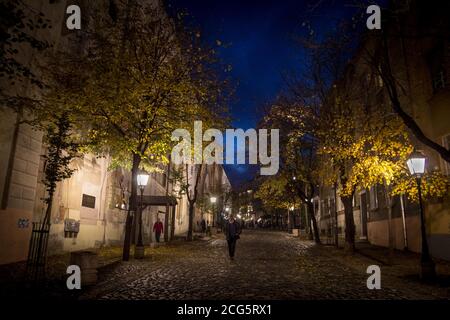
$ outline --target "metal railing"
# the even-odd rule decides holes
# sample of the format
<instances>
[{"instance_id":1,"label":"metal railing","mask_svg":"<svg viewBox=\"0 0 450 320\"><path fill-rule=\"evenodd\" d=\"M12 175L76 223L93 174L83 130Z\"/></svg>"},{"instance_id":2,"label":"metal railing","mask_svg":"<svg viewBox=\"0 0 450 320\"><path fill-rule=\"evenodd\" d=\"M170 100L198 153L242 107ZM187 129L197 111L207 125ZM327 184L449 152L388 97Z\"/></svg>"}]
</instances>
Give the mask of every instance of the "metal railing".
<instances>
[{"instance_id":1,"label":"metal railing","mask_svg":"<svg viewBox=\"0 0 450 320\"><path fill-rule=\"evenodd\" d=\"M27 275L29 279L37 282L45 278L45 269L47 257L47 250L50 227L50 224L44 224L37 222L33 222L33 227L31 236L30 240L28 256L27 263Z\"/></svg>"}]
</instances>

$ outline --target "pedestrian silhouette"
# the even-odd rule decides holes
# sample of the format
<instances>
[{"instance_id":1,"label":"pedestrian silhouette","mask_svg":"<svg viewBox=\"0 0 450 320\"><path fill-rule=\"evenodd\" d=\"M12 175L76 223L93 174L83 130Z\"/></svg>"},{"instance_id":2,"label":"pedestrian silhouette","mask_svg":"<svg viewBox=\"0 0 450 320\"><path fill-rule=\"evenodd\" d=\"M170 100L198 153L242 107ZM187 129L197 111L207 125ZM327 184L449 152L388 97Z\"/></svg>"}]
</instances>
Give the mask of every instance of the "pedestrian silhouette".
<instances>
[{"instance_id":1,"label":"pedestrian silhouette","mask_svg":"<svg viewBox=\"0 0 450 320\"><path fill-rule=\"evenodd\" d=\"M241 229L240 225L235 219L233 214L230 214L229 218L225 225L225 234L227 241L229 253L230 260L234 260L235 250L236 246L236 242L240 237Z\"/></svg>"},{"instance_id":2,"label":"pedestrian silhouette","mask_svg":"<svg viewBox=\"0 0 450 320\"><path fill-rule=\"evenodd\" d=\"M161 233L165 232L164 231L163 223L161 222L160 218L158 218L153 227L153 231L155 232L156 242L160 243L160 239Z\"/></svg>"}]
</instances>

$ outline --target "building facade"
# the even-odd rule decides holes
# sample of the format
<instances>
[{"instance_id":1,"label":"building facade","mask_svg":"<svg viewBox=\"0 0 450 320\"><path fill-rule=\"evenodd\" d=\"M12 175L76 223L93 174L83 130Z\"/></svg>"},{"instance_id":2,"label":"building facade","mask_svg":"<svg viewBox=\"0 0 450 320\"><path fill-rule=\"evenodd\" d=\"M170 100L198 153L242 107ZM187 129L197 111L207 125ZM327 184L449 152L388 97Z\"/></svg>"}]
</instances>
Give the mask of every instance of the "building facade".
<instances>
[{"instance_id":1,"label":"building facade","mask_svg":"<svg viewBox=\"0 0 450 320\"><path fill-rule=\"evenodd\" d=\"M401 105L419 126L427 137L448 149L450 137L450 87L449 83L450 63L449 21L445 12L430 9L428 4L418 1L410 1L399 7L391 7L398 13L397 18L383 27L388 35L387 45L392 68L392 73L401 89L399 95ZM421 252L421 243L419 207L405 196L396 196L392 198L391 218L389 214L385 186L377 185L367 189L358 190L354 195L353 206L357 240L364 240L376 245L388 247L391 242L396 249L407 249L414 252ZM391 103L383 85L382 77L374 70L374 64L369 62L368 54L374 56L381 55L381 42L369 36L352 59L343 80L353 88L364 88L365 92L363 99L373 105L387 105ZM440 199L430 199L424 203L428 238L431 253L434 257L450 260L450 194ZM316 214L322 236L334 234L334 211L338 212L338 233L343 238L345 229L343 206L338 195L336 200L334 189L324 186L314 201ZM427 170L438 170L446 175L450 174L450 164L442 159L438 153L419 142L411 132L410 137L416 148L423 151L427 158ZM427 34L423 34L422 30L431 30Z\"/></svg>"},{"instance_id":2,"label":"building facade","mask_svg":"<svg viewBox=\"0 0 450 320\"><path fill-rule=\"evenodd\" d=\"M121 245L123 240L131 180L130 172L122 168L110 170L110 159L106 157L97 157L88 153L70 164L75 171L70 178L58 183L52 206L51 226L47 253L52 254L110 245ZM26 116L7 108L1 108L0 129L0 188L1 192L0 223L0 264L26 260L33 222L41 222L47 207L42 200L45 196L45 188L42 182L46 150L42 133L21 121ZM180 189L176 182L170 182L168 166L160 164L158 173L152 173L142 195L155 201L146 206L142 214L144 243L148 244L155 241L152 226L158 218L163 222L166 233L182 236L187 233L189 223L187 197L176 191ZM37 12L42 12L52 25L52 29L33 31L56 48L70 48L79 49L80 44L75 34L66 29L67 5L76 4L81 7L82 23L89 21L89 10L103 11L106 15L111 14L110 7L115 1L61 1L31 0L24 3ZM230 185L222 166L216 165L204 165L201 174L201 195L213 194L223 199L224 186ZM39 57L32 50L22 50L20 59L32 69ZM30 86L26 84L22 87L1 85L12 94L19 93L26 96L34 95ZM164 10L159 0L145 0L150 5L160 6ZM164 201L168 198L173 199L171 208ZM201 210L197 208L196 220L201 216ZM212 213L208 211L209 218L212 222ZM188 170L196 170L192 165Z\"/></svg>"}]
</instances>

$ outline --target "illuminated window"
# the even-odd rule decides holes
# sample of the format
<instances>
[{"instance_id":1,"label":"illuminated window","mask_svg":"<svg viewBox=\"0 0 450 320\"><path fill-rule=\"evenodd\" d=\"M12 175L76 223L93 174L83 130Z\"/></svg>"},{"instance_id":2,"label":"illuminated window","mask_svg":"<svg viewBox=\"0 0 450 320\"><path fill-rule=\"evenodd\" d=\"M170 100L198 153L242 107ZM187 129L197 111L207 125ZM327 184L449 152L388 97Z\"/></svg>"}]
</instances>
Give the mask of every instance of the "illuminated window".
<instances>
[{"instance_id":1,"label":"illuminated window","mask_svg":"<svg viewBox=\"0 0 450 320\"><path fill-rule=\"evenodd\" d=\"M440 42L428 55L427 59L431 78L432 86L435 93L447 87L447 83L448 79L447 80L446 60L446 55L444 43Z\"/></svg>"}]
</instances>

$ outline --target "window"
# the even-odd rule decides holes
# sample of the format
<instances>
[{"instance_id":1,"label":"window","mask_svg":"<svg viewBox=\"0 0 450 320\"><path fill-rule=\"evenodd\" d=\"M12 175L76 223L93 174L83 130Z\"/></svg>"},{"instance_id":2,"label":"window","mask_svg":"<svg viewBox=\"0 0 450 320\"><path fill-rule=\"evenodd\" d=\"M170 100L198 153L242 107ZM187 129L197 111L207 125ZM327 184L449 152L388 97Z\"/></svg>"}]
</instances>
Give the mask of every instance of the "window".
<instances>
[{"instance_id":1,"label":"window","mask_svg":"<svg viewBox=\"0 0 450 320\"><path fill-rule=\"evenodd\" d=\"M387 207L386 200L386 193L384 185L378 185L376 189L377 191L377 198L378 208L385 208Z\"/></svg>"},{"instance_id":2,"label":"window","mask_svg":"<svg viewBox=\"0 0 450 320\"><path fill-rule=\"evenodd\" d=\"M94 210L95 206L95 202L96 198L93 196L88 195L84 194L82 196L82 206L84 207L93 208Z\"/></svg>"},{"instance_id":3,"label":"window","mask_svg":"<svg viewBox=\"0 0 450 320\"><path fill-rule=\"evenodd\" d=\"M324 200L320 200L320 206L319 217L321 217L321 218L325 216L325 202Z\"/></svg>"},{"instance_id":4,"label":"window","mask_svg":"<svg viewBox=\"0 0 450 320\"><path fill-rule=\"evenodd\" d=\"M335 202L334 198L330 198L330 205L329 203L330 209L330 214L334 214L335 213L336 205L335 207Z\"/></svg>"},{"instance_id":5,"label":"window","mask_svg":"<svg viewBox=\"0 0 450 320\"><path fill-rule=\"evenodd\" d=\"M434 92L437 92L447 87L447 75L445 67L445 49L444 44L445 43L441 42L429 53L427 59L431 78L431 82Z\"/></svg>"},{"instance_id":6,"label":"window","mask_svg":"<svg viewBox=\"0 0 450 320\"><path fill-rule=\"evenodd\" d=\"M377 186L372 186L369 191L369 195L370 209L373 210L377 209L378 208L377 193Z\"/></svg>"},{"instance_id":7,"label":"window","mask_svg":"<svg viewBox=\"0 0 450 320\"><path fill-rule=\"evenodd\" d=\"M446 87L446 77L444 69L439 69L433 77L432 82L433 80L432 86L433 84L433 89L436 91L440 91L438 90L443 89Z\"/></svg>"},{"instance_id":8,"label":"window","mask_svg":"<svg viewBox=\"0 0 450 320\"><path fill-rule=\"evenodd\" d=\"M410 10L411 0L399 0L401 1L396 1L397 10L400 12L406 12Z\"/></svg>"}]
</instances>

